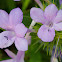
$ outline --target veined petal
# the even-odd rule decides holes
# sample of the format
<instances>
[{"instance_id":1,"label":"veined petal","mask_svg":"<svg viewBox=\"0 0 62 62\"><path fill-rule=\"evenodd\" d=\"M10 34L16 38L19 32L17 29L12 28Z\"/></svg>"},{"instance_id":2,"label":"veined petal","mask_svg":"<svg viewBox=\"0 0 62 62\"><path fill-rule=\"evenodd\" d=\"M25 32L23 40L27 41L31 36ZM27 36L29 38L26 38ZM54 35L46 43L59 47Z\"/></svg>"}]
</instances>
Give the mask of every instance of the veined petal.
<instances>
[{"instance_id":1,"label":"veined petal","mask_svg":"<svg viewBox=\"0 0 62 62\"><path fill-rule=\"evenodd\" d=\"M44 11L43 13L42 9L33 7L30 11L30 15L32 19L36 22L41 22L39 23L45 24L45 20L46 21L44 17Z\"/></svg>"},{"instance_id":2,"label":"veined petal","mask_svg":"<svg viewBox=\"0 0 62 62\"><path fill-rule=\"evenodd\" d=\"M42 25L38 31L38 33L37 34L40 39L45 42L49 42L53 41L55 36L55 32L54 29L50 28L52 29L50 29L44 25Z\"/></svg>"},{"instance_id":3,"label":"veined petal","mask_svg":"<svg viewBox=\"0 0 62 62\"><path fill-rule=\"evenodd\" d=\"M9 23L8 14L8 13L3 10L0 9L0 27L4 29L6 29Z\"/></svg>"},{"instance_id":4,"label":"veined petal","mask_svg":"<svg viewBox=\"0 0 62 62\"><path fill-rule=\"evenodd\" d=\"M15 36L13 32L11 31L5 31L1 33L0 34L0 48L4 48L8 47L13 44L13 43L15 39L15 37L13 36Z\"/></svg>"},{"instance_id":5,"label":"veined petal","mask_svg":"<svg viewBox=\"0 0 62 62\"><path fill-rule=\"evenodd\" d=\"M57 23L62 21L62 10L59 10L56 17L55 16L54 22Z\"/></svg>"},{"instance_id":6,"label":"veined petal","mask_svg":"<svg viewBox=\"0 0 62 62\"><path fill-rule=\"evenodd\" d=\"M9 21L11 26L14 26L22 22L23 17L23 13L21 9L20 8L16 8L12 10L9 15Z\"/></svg>"},{"instance_id":7,"label":"veined petal","mask_svg":"<svg viewBox=\"0 0 62 62\"><path fill-rule=\"evenodd\" d=\"M16 38L15 43L16 48L20 51L24 51L28 50L28 43L26 39L24 38Z\"/></svg>"},{"instance_id":8,"label":"veined petal","mask_svg":"<svg viewBox=\"0 0 62 62\"><path fill-rule=\"evenodd\" d=\"M62 22L55 24L53 26L54 29L58 31L62 31Z\"/></svg>"},{"instance_id":9,"label":"veined petal","mask_svg":"<svg viewBox=\"0 0 62 62\"><path fill-rule=\"evenodd\" d=\"M45 9L45 10L44 14L47 20L49 21L53 21L53 20L55 17L58 11L57 7L53 4L48 5Z\"/></svg>"},{"instance_id":10,"label":"veined petal","mask_svg":"<svg viewBox=\"0 0 62 62\"><path fill-rule=\"evenodd\" d=\"M24 37L28 29L25 27L23 23L19 24L15 27L15 32L18 37Z\"/></svg>"}]
</instances>

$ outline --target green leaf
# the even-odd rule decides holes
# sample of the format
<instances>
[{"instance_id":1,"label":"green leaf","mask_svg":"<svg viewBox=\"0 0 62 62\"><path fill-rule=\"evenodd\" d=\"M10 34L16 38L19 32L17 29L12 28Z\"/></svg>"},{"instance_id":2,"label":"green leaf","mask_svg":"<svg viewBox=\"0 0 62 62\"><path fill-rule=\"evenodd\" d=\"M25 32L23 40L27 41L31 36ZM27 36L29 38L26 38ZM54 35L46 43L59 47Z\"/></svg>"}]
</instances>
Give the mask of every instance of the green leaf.
<instances>
[{"instance_id":1,"label":"green leaf","mask_svg":"<svg viewBox=\"0 0 62 62\"><path fill-rule=\"evenodd\" d=\"M33 52L30 58L30 61L28 62L42 62L41 55L41 53L39 52L35 53L37 54L33 54Z\"/></svg>"},{"instance_id":2,"label":"green leaf","mask_svg":"<svg viewBox=\"0 0 62 62\"><path fill-rule=\"evenodd\" d=\"M22 9L23 11L26 10L26 9L31 1L32 0L25 0L22 6Z\"/></svg>"},{"instance_id":3,"label":"green leaf","mask_svg":"<svg viewBox=\"0 0 62 62\"><path fill-rule=\"evenodd\" d=\"M30 25L32 20L30 16L30 11L28 10L26 11L24 11L23 14L23 21L22 21L25 25L28 29Z\"/></svg>"}]
</instances>

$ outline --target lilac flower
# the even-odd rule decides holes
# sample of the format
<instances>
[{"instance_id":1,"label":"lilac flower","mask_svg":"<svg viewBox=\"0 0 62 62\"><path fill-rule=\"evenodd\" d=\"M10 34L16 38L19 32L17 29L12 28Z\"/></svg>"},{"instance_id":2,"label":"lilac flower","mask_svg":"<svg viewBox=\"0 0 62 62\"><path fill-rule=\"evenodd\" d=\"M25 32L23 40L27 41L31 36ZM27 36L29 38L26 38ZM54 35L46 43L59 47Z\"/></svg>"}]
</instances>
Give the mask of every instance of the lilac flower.
<instances>
[{"instance_id":1,"label":"lilac flower","mask_svg":"<svg viewBox=\"0 0 62 62\"><path fill-rule=\"evenodd\" d=\"M62 4L62 0L59 0L60 6Z\"/></svg>"},{"instance_id":2,"label":"lilac flower","mask_svg":"<svg viewBox=\"0 0 62 62\"><path fill-rule=\"evenodd\" d=\"M20 22L22 22L22 19L23 19L23 14L20 8L15 8L15 9L13 9L8 16L8 13L3 10L0 9L0 27L7 30L7 31L4 31L4 32L0 33L0 48L5 48L8 47L14 43L15 43L16 48L21 51L26 51L28 49L28 43L27 40L24 37L27 31L27 28L24 26L24 24ZM15 41L15 42L14 42Z\"/></svg>"},{"instance_id":3,"label":"lilac flower","mask_svg":"<svg viewBox=\"0 0 62 62\"><path fill-rule=\"evenodd\" d=\"M10 50L6 49L5 51L12 59L5 60L1 61L0 62L24 62L24 56L25 52L21 51L18 51L17 55L16 55L12 52Z\"/></svg>"},{"instance_id":4,"label":"lilac flower","mask_svg":"<svg viewBox=\"0 0 62 62\"><path fill-rule=\"evenodd\" d=\"M30 12L30 15L32 19L36 22L39 22L43 24L38 31L38 33L37 34L40 39L45 42L49 42L53 41L53 40L55 36L55 30L60 31L62 30L62 21L61 23L62 19L62 10L57 11L59 10L57 8L54 4L51 4L45 8L45 11L42 11L42 9L33 7Z\"/></svg>"}]
</instances>

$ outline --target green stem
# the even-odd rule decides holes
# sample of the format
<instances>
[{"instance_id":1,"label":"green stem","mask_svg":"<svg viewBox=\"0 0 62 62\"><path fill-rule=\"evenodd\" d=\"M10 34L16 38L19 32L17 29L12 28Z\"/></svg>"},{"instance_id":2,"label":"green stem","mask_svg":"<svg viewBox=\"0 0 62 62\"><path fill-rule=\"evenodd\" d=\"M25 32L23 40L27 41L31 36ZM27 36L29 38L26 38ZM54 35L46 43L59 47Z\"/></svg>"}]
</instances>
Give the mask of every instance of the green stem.
<instances>
[{"instance_id":1,"label":"green stem","mask_svg":"<svg viewBox=\"0 0 62 62\"><path fill-rule=\"evenodd\" d=\"M43 0L49 4L53 4L48 0Z\"/></svg>"},{"instance_id":2,"label":"green stem","mask_svg":"<svg viewBox=\"0 0 62 62\"><path fill-rule=\"evenodd\" d=\"M57 48L59 40L59 36L58 38L58 42L57 40L55 51L54 54L54 58L57 50Z\"/></svg>"}]
</instances>

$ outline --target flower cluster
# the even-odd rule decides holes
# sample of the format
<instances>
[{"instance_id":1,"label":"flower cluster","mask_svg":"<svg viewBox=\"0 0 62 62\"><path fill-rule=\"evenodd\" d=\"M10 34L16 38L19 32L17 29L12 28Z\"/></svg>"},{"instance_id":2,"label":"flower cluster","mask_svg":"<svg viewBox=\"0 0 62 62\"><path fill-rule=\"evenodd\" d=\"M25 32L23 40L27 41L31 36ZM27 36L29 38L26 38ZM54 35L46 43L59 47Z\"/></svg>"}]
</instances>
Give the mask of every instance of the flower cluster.
<instances>
[{"instance_id":1,"label":"flower cluster","mask_svg":"<svg viewBox=\"0 0 62 62\"><path fill-rule=\"evenodd\" d=\"M16 48L20 51L26 51L28 48L28 43L26 39L24 37L28 29L25 27L23 23L21 23L23 18L23 14L20 8L16 8L12 10L8 16L8 13L3 10L0 9L0 27L4 29L5 29L7 30L1 33L0 34L0 48L4 48L8 47L14 43L15 43Z\"/></svg>"},{"instance_id":2,"label":"flower cluster","mask_svg":"<svg viewBox=\"0 0 62 62\"><path fill-rule=\"evenodd\" d=\"M18 53L19 54L15 55L8 50L5 50L11 54L8 56L12 56L10 57L14 56L12 59L4 61L0 61L3 62L14 62L12 61L19 62L24 62L24 51L28 50L28 44L32 43L31 42L31 37L32 36L28 36L26 40L25 37L25 35L28 31L28 27L27 29L23 23L22 24L23 17L23 13L21 9L20 8L16 8L12 10L11 11L9 14L5 11L0 9L0 27L6 30L0 33L0 47L1 49L4 48L8 47L12 45L14 43L17 49L18 49ZM51 4L47 6L44 11L42 9L33 7L32 9L31 7L30 14L31 18L36 22L39 22L43 24L39 29L37 34L40 39L45 42L50 42L54 40L55 34L55 30L58 31L62 31L62 10L60 10L58 11L57 7L53 4ZM30 42L29 43L26 41L29 40ZM22 54L21 55L21 56L18 55ZM29 32L28 35L30 34ZM15 0L13 0L15 1L17 1ZM17 0L18 1L20 0Z\"/></svg>"}]
</instances>

